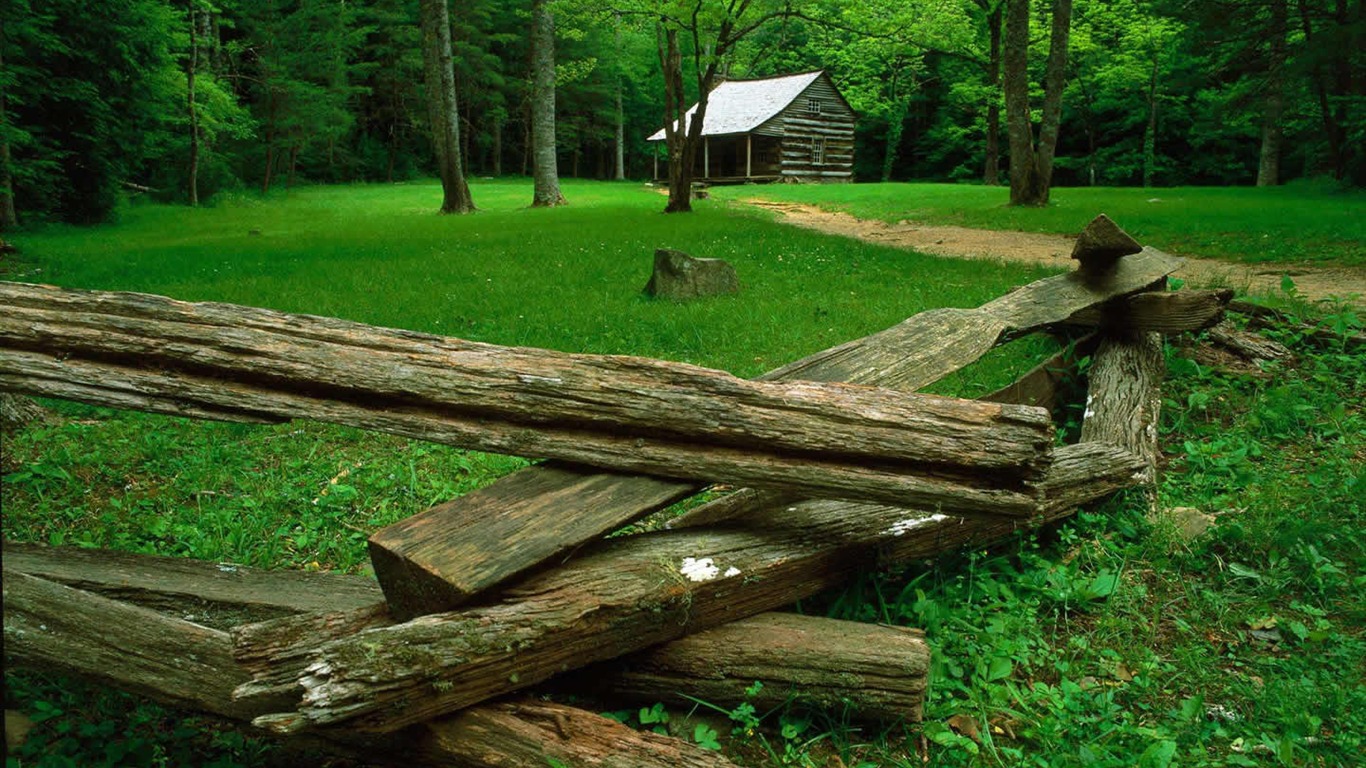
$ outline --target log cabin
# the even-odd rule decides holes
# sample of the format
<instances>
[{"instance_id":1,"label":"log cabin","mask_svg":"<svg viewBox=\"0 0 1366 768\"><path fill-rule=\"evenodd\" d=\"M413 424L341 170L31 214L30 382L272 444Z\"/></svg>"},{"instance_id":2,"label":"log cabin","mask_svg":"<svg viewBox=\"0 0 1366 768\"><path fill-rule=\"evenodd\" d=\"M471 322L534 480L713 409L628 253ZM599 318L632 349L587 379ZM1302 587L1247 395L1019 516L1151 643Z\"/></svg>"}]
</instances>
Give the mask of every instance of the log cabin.
<instances>
[{"instance_id":1,"label":"log cabin","mask_svg":"<svg viewBox=\"0 0 1366 768\"><path fill-rule=\"evenodd\" d=\"M715 87L710 93L702 130L703 146L698 149L693 178L706 183L728 183L790 181L813 182L852 182L855 114L824 70L806 73L751 80L728 80ZM647 138L651 142L665 142L664 128ZM655 179L661 178L657 151L655 155ZM697 110L696 103L684 114L687 122Z\"/></svg>"}]
</instances>

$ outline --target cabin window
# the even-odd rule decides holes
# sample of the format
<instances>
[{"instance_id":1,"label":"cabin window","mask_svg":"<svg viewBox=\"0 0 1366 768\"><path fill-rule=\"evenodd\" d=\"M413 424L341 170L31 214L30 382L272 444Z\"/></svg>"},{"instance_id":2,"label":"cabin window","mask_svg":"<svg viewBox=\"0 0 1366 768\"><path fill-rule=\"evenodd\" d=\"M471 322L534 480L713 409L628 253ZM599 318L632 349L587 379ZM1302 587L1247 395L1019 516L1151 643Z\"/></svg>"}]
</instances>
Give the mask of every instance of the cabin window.
<instances>
[{"instance_id":1,"label":"cabin window","mask_svg":"<svg viewBox=\"0 0 1366 768\"><path fill-rule=\"evenodd\" d=\"M815 115L820 115L822 112L822 100L818 98L807 98L807 113Z\"/></svg>"},{"instance_id":2,"label":"cabin window","mask_svg":"<svg viewBox=\"0 0 1366 768\"><path fill-rule=\"evenodd\" d=\"M811 154L813 164L820 164L824 162L825 140L822 138L812 138Z\"/></svg>"}]
</instances>

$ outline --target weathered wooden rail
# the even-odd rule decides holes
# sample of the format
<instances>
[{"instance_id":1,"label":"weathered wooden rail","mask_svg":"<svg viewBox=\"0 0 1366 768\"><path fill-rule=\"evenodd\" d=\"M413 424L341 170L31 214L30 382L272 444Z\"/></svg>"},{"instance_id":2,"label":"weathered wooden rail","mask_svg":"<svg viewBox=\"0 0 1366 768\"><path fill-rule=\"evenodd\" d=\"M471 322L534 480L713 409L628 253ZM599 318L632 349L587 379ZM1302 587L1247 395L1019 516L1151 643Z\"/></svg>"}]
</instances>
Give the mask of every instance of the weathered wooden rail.
<instances>
[{"instance_id":1,"label":"weathered wooden rail","mask_svg":"<svg viewBox=\"0 0 1366 768\"><path fill-rule=\"evenodd\" d=\"M0 284L0 389L204 418L256 421L309 418L494 451L554 458L383 530L368 542L378 582L345 576L268 572L161 558L4 545L6 659L65 670L282 733L308 732L335 749L381 762L459 765L543 765L545 755L575 763L616 759L630 765L727 765L724 759L677 741L634 732L579 709L516 696L540 683L664 700L680 694L733 706L755 678L770 694L818 705L842 702L871 719L918 718L928 664L923 638L914 632L767 612L841 583L868 565L924 558L1068 515L1078 505L1155 478L1162 358L1159 335L1212 325L1230 298L1227 292L1165 292L1165 278L1181 261L1139 246L1106 220L1097 220L1078 242L1078 271L1033 283L975 309L934 310L746 381L715 371L657 361L516 349L229 305L189 304L158 297ZM1087 333L1069 350L978 402L913 394L1010 338L1070 326ZM1080 442L1055 447L1049 410L1060 403L1060 383L1082 353L1092 355ZM712 480L743 486L651 533L603 540L603 534L701 490Z\"/></svg>"}]
</instances>

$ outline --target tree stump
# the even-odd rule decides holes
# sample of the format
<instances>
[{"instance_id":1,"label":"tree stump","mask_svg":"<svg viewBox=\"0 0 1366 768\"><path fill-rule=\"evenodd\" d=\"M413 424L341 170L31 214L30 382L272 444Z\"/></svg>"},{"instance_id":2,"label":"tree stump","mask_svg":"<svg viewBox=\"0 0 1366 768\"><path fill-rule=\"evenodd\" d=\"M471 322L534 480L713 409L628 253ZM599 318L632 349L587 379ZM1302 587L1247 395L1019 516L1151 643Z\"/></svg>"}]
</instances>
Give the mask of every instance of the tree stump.
<instances>
[{"instance_id":1,"label":"tree stump","mask_svg":"<svg viewBox=\"0 0 1366 768\"><path fill-rule=\"evenodd\" d=\"M653 273L644 291L653 297L681 300L738 293L739 289L738 277L732 265L721 259L698 259L673 249L656 249Z\"/></svg>"}]
</instances>

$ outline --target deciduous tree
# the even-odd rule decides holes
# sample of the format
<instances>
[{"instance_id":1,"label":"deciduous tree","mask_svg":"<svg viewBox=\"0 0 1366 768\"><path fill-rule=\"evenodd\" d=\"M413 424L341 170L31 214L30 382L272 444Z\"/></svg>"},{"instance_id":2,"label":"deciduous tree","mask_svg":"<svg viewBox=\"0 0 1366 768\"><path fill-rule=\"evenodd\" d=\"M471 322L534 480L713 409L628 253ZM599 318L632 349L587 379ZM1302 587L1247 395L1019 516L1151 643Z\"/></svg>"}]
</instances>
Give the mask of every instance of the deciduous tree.
<instances>
[{"instance_id":1,"label":"deciduous tree","mask_svg":"<svg viewBox=\"0 0 1366 768\"><path fill-rule=\"evenodd\" d=\"M553 14L548 0L533 0L531 17L532 83L532 108L533 207L551 207L567 204L559 187L556 135L555 31Z\"/></svg>"},{"instance_id":2,"label":"deciduous tree","mask_svg":"<svg viewBox=\"0 0 1366 768\"><path fill-rule=\"evenodd\" d=\"M460 119L453 66L449 13L446 0L421 0L420 14L430 129L443 189L443 200L440 213L468 213L475 209L465 176L461 156Z\"/></svg>"},{"instance_id":3,"label":"deciduous tree","mask_svg":"<svg viewBox=\"0 0 1366 768\"><path fill-rule=\"evenodd\" d=\"M1010 158L1010 204L1044 206L1049 200L1054 158L1060 129L1062 98L1066 71L1072 4L1072 0L1053 0L1050 42L1044 78L1044 98L1041 123L1036 143L1030 111L1028 62L1029 52L1030 0L1007 0L1003 65Z\"/></svg>"}]
</instances>

